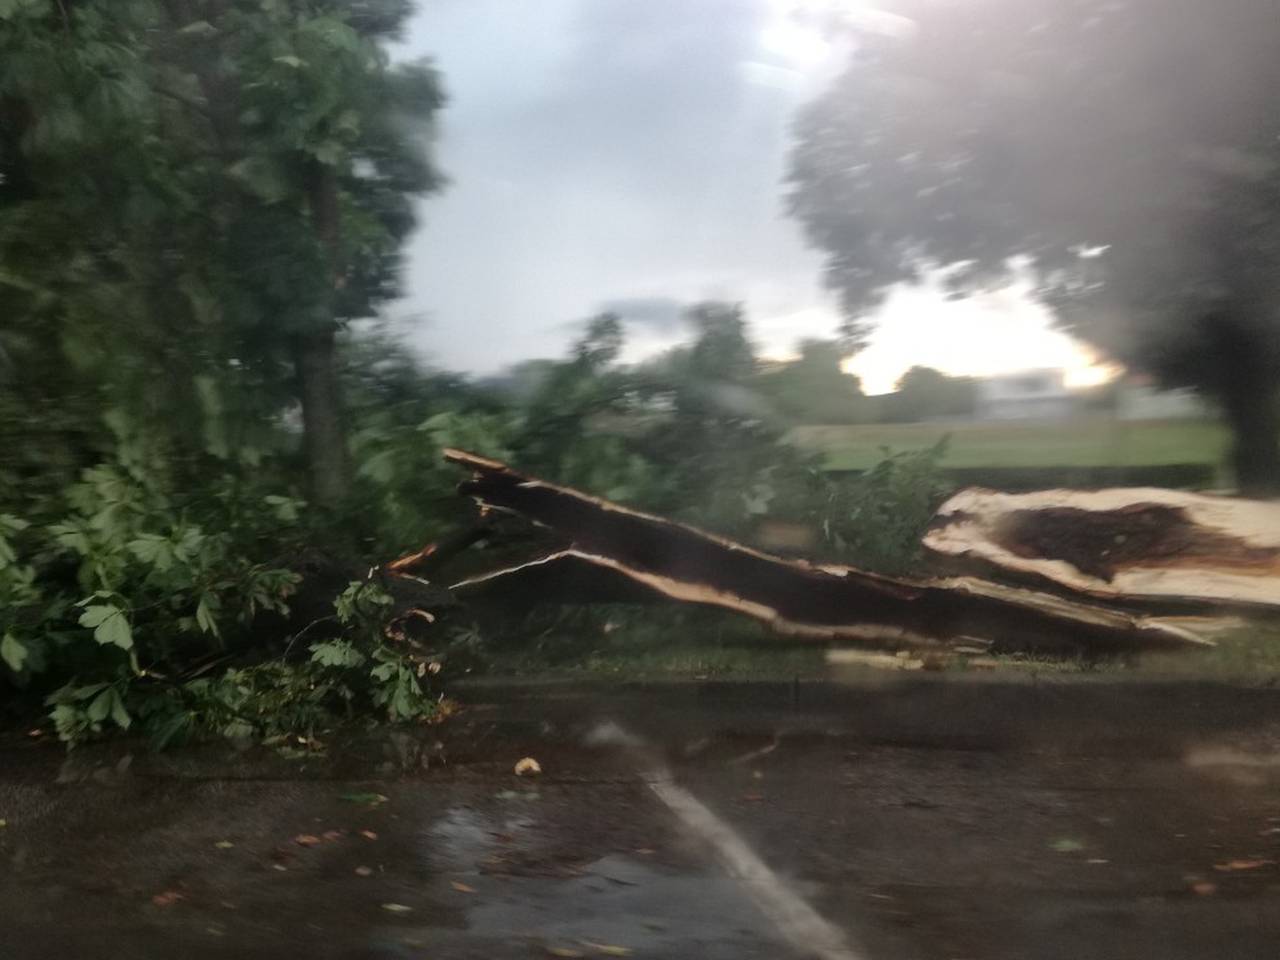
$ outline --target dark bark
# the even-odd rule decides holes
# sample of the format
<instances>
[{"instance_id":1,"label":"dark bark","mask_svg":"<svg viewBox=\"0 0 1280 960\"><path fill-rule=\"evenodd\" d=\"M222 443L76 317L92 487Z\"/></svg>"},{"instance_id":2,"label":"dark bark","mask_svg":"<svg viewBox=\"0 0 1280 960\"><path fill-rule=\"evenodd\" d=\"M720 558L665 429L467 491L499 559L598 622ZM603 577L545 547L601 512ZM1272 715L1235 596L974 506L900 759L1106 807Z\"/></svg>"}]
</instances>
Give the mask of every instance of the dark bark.
<instances>
[{"instance_id":1,"label":"dark bark","mask_svg":"<svg viewBox=\"0 0 1280 960\"><path fill-rule=\"evenodd\" d=\"M347 444L341 383L338 370L335 317L321 328L297 334L294 345L295 363L302 409L309 487L313 499L319 506L334 507L349 495L351 484L351 466ZM313 227L324 254L332 304L336 309L337 293L342 281L340 255L338 193L336 174L331 167L312 161L308 174L308 193Z\"/></svg>"},{"instance_id":2,"label":"dark bark","mask_svg":"<svg viewBox=\"0 0 1280 960\"><path fill-rule=\"evenodd\" d=\"M1244 496L1265 498L1280 495L1280 395L1275 384L1258 377L1245 376L1238 385L1224 390L1222 398L1223 408L1233 434L1231 461L1238 491Z\"/></svg>"},{"instance_id":3,"label":"dark bark","mask_svg":"<svg viewBox=\"0 0 1280 960\"><path fill-rule=\"evenodd\" d=\"M1195 379L1204 384L1219 400L1233 435L1231 459L1238 491L1244 496L1264 498L1280 495L1280 346L1268 320L1254 320L1248 311L1225 309L1203 320L1204 346L1191 361L1195 367Z\"/></svg>"},{"instance_id":4,"label":"dark bark","mask_svg":"<svg viewBox=\"0 0 1280 960\"><path fill-rule=\"evenodd\" d=\"M298 335L294 342L294 357L301 403L309 490L314 502L323 507L334 507L346 498L350 490L351 467L346 441L334 328L329 328Z\"/></svg>"}]
</instances>

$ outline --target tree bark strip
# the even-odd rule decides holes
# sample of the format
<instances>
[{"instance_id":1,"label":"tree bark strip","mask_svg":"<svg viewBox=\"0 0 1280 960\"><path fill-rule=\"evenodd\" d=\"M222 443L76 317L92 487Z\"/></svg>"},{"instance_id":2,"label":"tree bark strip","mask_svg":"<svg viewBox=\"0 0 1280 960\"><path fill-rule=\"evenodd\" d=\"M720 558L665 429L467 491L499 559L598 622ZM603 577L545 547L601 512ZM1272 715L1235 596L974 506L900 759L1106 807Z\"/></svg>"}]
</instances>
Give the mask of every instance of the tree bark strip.
<instances>
[{"instance_id":1,"label":"tree bark strip","mask_svg":"<svg viewBox=\"0 0 1280 960\"><path fill-rule=\"evenodd\" d=\"M571 540L572 549L454 584L451 589L464 601L523 605L539 602L610 602L663 599L718 607L751 616L785 636L818 641L840 641L891 648L948 646L981 638L998 651L1032 650L1050 654L1115 655L1143 649L1195 648L1209 643L1178 623L1137 616L1046 594L969 578L914 581L891 579L848 567L780 559L727 539L519 474L498 462L450 449L445 458L474 472L459 488L485 507L520 514Z\"/></svg>"},{"instance_id":2,"label":"tree bark strip","mask_svg":"<svg viewBox=\"0 0 1280 960\"><path fill-rule=\"evenodd\" d=\"M299 333L294 342L295 364L301 401L305 445L311 494L319 505L333 507L342 502L350 492L352 469L347 444L341 383L339 374L336 336L337 320L336 315L319 328ZM334 169L311 160L307 186L313 228L324 252L327 273L333 302L342 283L340 245L340 216L337 179Z\"/></svg>"}]
</instances>

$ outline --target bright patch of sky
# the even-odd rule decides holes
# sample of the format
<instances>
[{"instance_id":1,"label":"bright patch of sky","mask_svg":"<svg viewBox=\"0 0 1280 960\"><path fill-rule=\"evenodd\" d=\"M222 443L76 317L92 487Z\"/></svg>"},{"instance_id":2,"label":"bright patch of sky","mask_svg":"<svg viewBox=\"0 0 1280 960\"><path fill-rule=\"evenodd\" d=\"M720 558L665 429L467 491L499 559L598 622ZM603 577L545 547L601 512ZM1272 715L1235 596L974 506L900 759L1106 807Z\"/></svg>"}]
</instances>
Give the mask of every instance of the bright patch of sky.
<instances>
[{"instance_id":1,"label":"bright patch of sky","mask_svg":"<svg viewBox=\"0 0 1280 960\"><path fill-rule=\"evenodd\" d=\"M764 355L786 357L800 338L833 335L839 320L833 300L821 287L821 255L805 246L798 225L783 215L782 194L791 119L839 70L848 49L815 29L813 15L838 6L879 30L901 31L905 25L862 4L823 0L425 0L396 56L431 56L442 71L450 101L442 116L437 154L450 185L421 204L422 226L407 248L405 296L386 311L430 359L451 368L487 374L524 359L561 355L589 315L612 306L628 321L628 359L637 359L677 343L684 332L672 319L683 304L711 298L743 302ZM1087 351L1050 327L1049 317L1017 288L954 302L929 286L896 292L881 309L872 343L852 364L870 393L886 389L913 363L974 374L1048 366L1066 367L1075 382L1100 376Z\"/></svg>"}]
</instances>

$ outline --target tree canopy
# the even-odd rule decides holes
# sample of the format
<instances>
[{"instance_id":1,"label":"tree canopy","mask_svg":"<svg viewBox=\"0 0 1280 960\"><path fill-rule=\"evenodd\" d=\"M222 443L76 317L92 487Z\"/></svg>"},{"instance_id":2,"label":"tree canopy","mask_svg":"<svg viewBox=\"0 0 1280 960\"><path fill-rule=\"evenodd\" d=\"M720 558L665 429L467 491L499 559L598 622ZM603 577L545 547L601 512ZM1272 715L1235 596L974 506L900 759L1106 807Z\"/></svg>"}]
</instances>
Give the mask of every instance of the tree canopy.
<instances>
[{"instance_id":1,"label":"tree canopy","mask_svg":"<svg viewBox=\"0 0 1280 960\"><path fill-rule=\"evenodd\" d=\"M936 418L970 418L974 415L977 401L977 382L969 377L951 377L933 368L925 366L913 366L898 379L895 392L884 397L882 418L887 422L914 422Z\"/></svg>"},{"instance_id":2,"label":"tree canopy","mask_svg":"<svg viewBox=\"0 0 1280 960\"><path fill-rule=\"evenodd\" d=\"M813 245L827 253L827 278L852 324L859 325L891 286L942 268L958 293L1001 281L1026 264L1035 273L1038 295L1057 309L1063 323L1129 364L1173 383L1194 385L1221 402L1237 434L1236 470L1241 488L1259 490L1280 487L1276 383L1280 381L1280 186L1277 91L1280 87L1280 21L1270 0L1071 0L979 0L945 4L906 0L896 6L914 21L914 30L894 38L861 38L848 70L799 119L789 178L789 204Z\"/></svg>"},{"instance_id":3,"label":"tree canopy","mask_svg":"<svg viewBox=\"0 0 1280 960\"><path fill-rule=\"evenodd\" d=\"M399 245L413 224L412 197L439 184L424 142L442 98L436 77L427 65L393 66L381 43L396 34L410 8L404 0L83 0L75 5L31 0L3 0L0 11L0 308L12 319L2 346L18 370L73 369L76 386L30 384L30 395L95 390L124 417L162 431L179 447L206 441L200 423L211 405L253 404L260 419L300 401L310 459L312 493L322 502L340 500L349 482L333 339L338 324L368 314L396 291Z\"/></svg>"}]
</instances>

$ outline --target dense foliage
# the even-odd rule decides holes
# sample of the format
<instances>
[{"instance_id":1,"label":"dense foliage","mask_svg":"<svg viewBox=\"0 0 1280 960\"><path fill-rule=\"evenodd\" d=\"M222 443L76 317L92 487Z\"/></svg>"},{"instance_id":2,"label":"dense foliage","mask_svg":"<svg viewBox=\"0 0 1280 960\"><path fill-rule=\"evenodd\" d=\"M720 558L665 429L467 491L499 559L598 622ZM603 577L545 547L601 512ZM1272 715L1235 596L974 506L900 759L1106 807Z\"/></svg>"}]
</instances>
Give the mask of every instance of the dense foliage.
<instances>
[{"instance_id":1,"label":"dense foliage","mask_svg":"<svg viewBox=\"0 0 1280 960\"><path fill-rule=\"evenodd\" d=\"M426 688L417 707L384 691L400 677L375 649L362 654L379 664L272 661L273 643L255 646L253 638L275 629L275 652L286 643L287 610L303 576L301 555L363 535L343 501L349 489L337 332L394 293L400 243L412 224L412 197L437 183L425 146L441 97L435 76L426 65L393 66L383 48L410 12L405 0L80 0L74 3L10 0L0 3L0 517L0 648L8 684L30 691L57 687L50 700L60 734L72 741L109 723L125 727L140 719L162 736L227 729L232 712L263 734L283 721L269 700L293 703L318 669L343 672L342 694L400 717L429 710Z\"/></svg>"}]
</instances>

